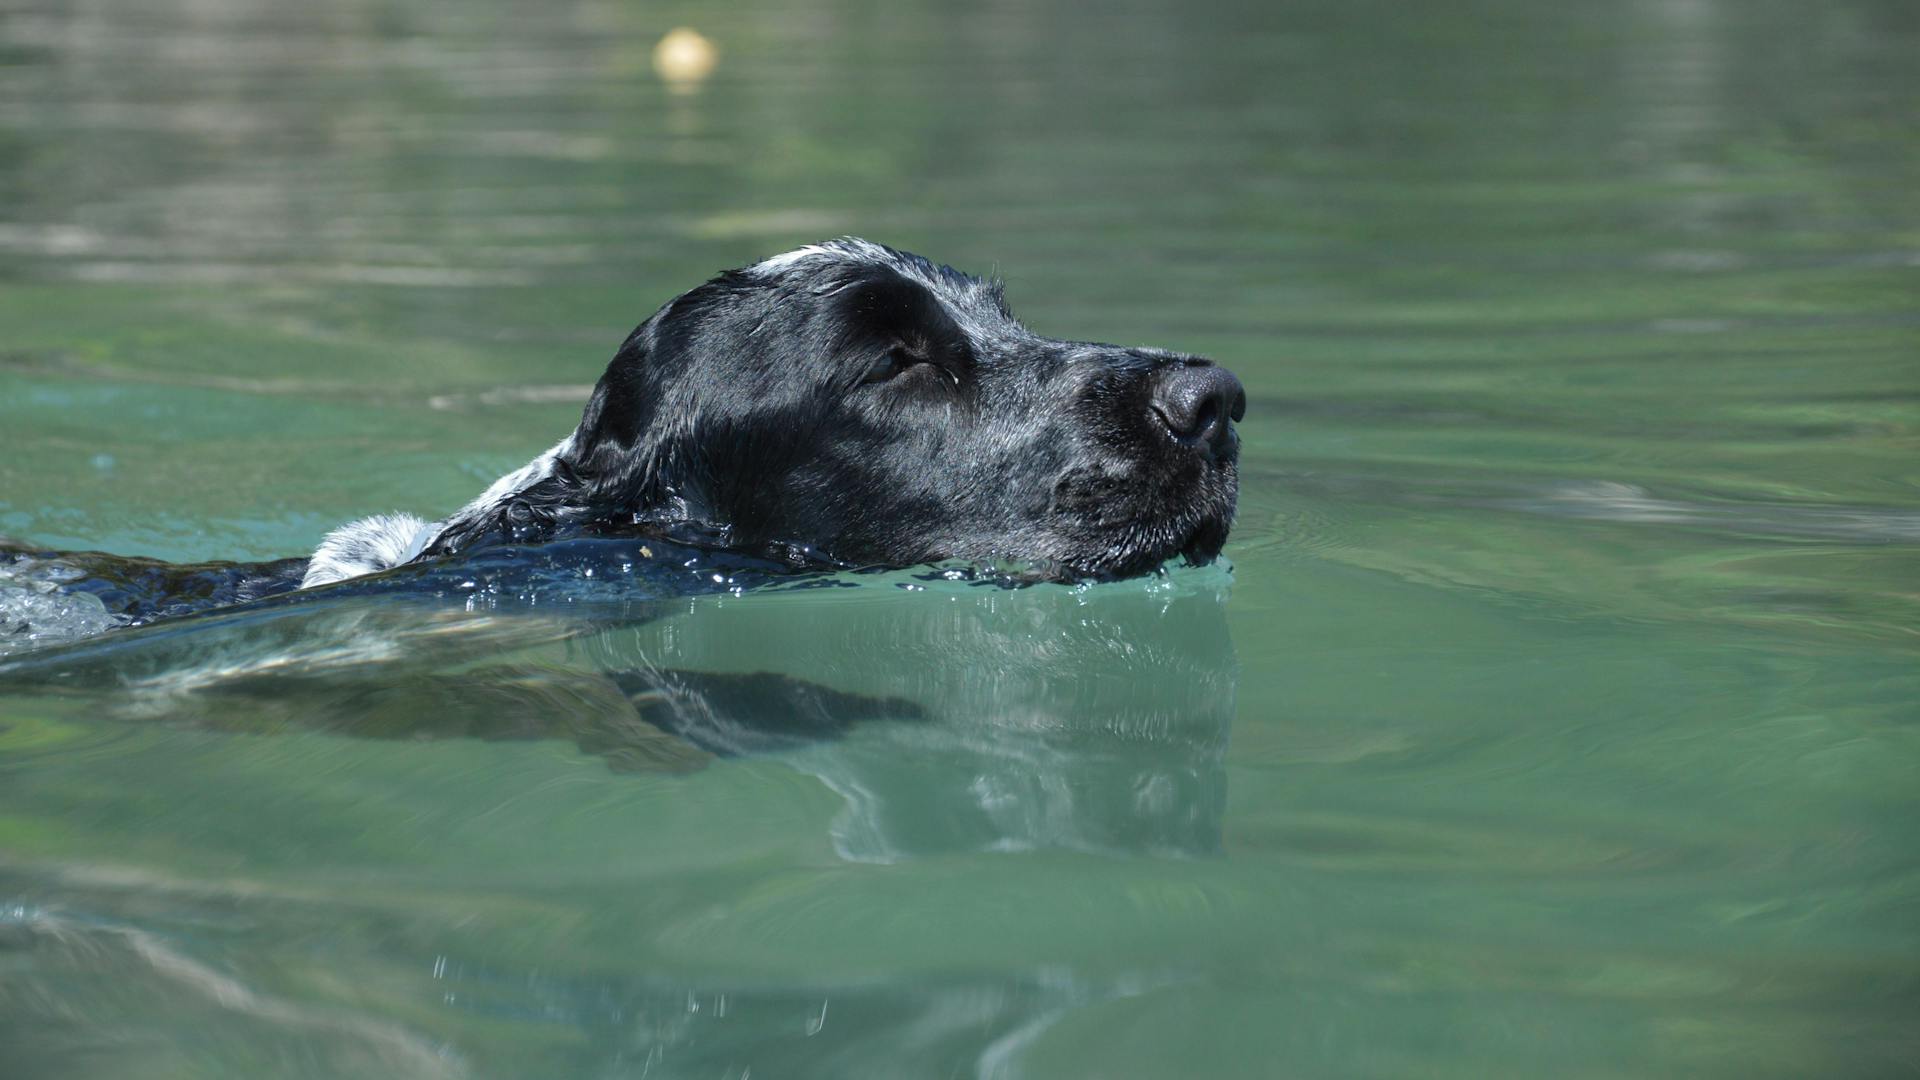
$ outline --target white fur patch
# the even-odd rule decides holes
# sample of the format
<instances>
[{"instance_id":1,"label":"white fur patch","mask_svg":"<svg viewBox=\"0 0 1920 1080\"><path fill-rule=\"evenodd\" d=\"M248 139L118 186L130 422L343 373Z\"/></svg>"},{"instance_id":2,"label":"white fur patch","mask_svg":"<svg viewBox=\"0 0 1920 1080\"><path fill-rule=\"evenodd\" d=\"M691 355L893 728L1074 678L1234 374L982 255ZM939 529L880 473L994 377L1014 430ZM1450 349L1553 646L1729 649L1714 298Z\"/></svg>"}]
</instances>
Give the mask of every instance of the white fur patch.
<instances>
[{"instance_id":1,"label":"white fur patch","mask_svg":"<svg viewBox=\"0 0 1920 1080\"><path fill-rule=\"evenodd\" d=\"M454 521L482 515L501 502L552 474L555 460L572 448L571 434L525 466L498 479L479 496L448 518L431 524L409 514L374 515L330 531L311 558L302 583L302 589L397 567L415 558Z\"/></svg>"},{"instance_id":2,"label":"white fur patch","mask_svg":"<svg viewBox=\"0 0 1920 1080\"><path fill-rule=\"evenodd\" d=\"M451 521L479 515L515 494L551 475L554 461L572 448L573 435L568 436L521 468L498 479L480 495L447 519Z\"/></svg>"},{"instance_id":3,"label":"white fur patch","mask_svg":"<svg viewBox=\"0 0 1920 1080\"><path fill-rule=\"evenodd\" d=\"M829 244L817 244L807 245L784 253L772 256L753 265L752 271L763 275L778 272L809 258L828 258L872 261L872 255L842 241Z\"/></svg>"},{"instance_id":4,"label":"white fur patch","mask_svg":"<svg viewBox=\"0 0 1920 1080\"><path fill-rule=\"evenodd\" d=\"M411 514L396 513L368 517L338 528L327 534L311 559L302 582L303 589L379 571L403 564L418 555L440 530Z\"/></svg>"}]
</instances>

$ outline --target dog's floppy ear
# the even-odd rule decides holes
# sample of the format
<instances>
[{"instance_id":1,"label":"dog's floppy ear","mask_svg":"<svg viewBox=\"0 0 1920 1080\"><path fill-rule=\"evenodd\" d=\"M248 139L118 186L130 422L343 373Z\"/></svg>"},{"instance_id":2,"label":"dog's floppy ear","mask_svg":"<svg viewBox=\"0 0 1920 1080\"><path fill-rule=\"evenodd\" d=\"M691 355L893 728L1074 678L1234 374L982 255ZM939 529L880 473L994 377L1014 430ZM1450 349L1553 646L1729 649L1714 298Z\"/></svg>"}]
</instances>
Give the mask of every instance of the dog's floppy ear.
<instances>
[{"instance_id":1,"label":"dog's floppy ear","mask_svg":"<svg viewBox=\"0 0 1920 1080\"><path fill-rule=\"evenodd\" d=\"M716 299L725 296L734 276L724 275L673 299L628 335L596 385L555 476L568 485L577 504L591 515L647 517L685 515L701 484L692 473L697 464L689 450L696 410L686 398L684 385L697 356L714 348L706 314Z\"/></svg>"},{"instance_id":2,"label":"dog's floppy ear","mask_svg":"<svg viewBox=\"0 0 1920 1080\"><path fill-rule=\"evenodd\" d=\"M658 403L656 382L647 370L659 346L658 329L671 304L635 329L625 340L596 385L577 429L565 461L589 501L606 505L642 506L657 485L656 441L653 428Z\"/></svg>"},{"instance_id":3,"label":"dog's floppy ear","mask_svg":"<svg viewBox=\"0 0 1920 1080\"><path fill-rule=\"evenodd\" d=\"M662 311L637 328L625 341L594 389L575 433L549 453L495 485L503 490L487 493L449 519L425 553L439 556L491 541L538 539L560 524L585 522L619 513L645 514L660 500L652 430L657 397L656 379L648 372Z\"/></svg>"}]
</instances>

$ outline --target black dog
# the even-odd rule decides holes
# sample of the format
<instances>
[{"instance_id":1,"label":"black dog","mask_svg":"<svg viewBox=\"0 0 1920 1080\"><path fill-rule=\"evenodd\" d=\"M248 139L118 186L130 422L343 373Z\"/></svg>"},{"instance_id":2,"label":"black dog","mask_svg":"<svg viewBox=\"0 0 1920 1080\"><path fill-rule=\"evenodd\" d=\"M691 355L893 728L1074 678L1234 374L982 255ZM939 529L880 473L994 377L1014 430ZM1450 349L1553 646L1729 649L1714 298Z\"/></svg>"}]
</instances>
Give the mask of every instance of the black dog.
<instances>
[{"instance_id":1,"label":"black dog","mask_svg":"<svg viewBox=\"0 0 1920 1080\"><path fill-rule=\"evenodd\" d=\"M483 545L599 533L697 532L719 547L829 563L901 566L946 560L1017 562L1061 581L1145 574L1176 555L1201 564L1217 556L1228 534L1237 494L1237 422L1246 408L1240 381L1207 360L1163 351L1054 340L1034 334L1012 318L998 285L872 242L849 238L802 248L717 277L669 302L628 337L600 380L574 433L443 522L392 514L358 521L330 534L308 564L301 585L314 586Z\"/></svg>"},{"instance_id":2,"label":"black dog","mask_svg":"<svg viewBox=\"0 0 1920 1080\"><path fill-rule=\"evenodd\" d=\"M1206 360L1167 352L1045 339L1015 322L997 285L866 240L845 239L803 248L718 277L670 301L629 336L598 383L576 432L442 522L400 514L369 517L332 532L309 559L184 565L84 552L50 552L0 540L0 567L46 567L62 591L92 593L114 625L133 625L323 585L457 552L598 536L640 536L792 566L904 566L949 560L1017 564L1021 578L1089 581L1147 573L1177 555L1199 564L1216 557L1229 532L1237 491L1237 422L1246 408L1238 379ZM29 629L43 613L0 610L0 633Z\"/></svg>"}]
</instances>

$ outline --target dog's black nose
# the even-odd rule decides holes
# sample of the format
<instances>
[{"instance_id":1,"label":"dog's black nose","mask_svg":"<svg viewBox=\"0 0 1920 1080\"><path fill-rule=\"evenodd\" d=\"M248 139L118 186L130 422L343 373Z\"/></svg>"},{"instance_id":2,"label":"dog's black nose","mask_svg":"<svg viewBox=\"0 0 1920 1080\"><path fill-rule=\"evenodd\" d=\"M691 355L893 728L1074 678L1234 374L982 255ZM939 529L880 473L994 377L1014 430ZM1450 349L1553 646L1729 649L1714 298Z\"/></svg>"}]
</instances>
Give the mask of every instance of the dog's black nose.
<instances>
[{"instance_id":1,"label":"dog's black nose","mask_svg":"<svg viewBox=\"0 0 1920 1080\"><path fill-rule=\"evenodd\" d=\"M1218 451L1226 442L1230 432L1230 421L1240 421L1245 413L1245 394L1241 382L1227 369L1203 363L1187 363L1166 367L1156 374L1151 394L1151 407L1176 438Z\"/></svg>"}]
</instances>

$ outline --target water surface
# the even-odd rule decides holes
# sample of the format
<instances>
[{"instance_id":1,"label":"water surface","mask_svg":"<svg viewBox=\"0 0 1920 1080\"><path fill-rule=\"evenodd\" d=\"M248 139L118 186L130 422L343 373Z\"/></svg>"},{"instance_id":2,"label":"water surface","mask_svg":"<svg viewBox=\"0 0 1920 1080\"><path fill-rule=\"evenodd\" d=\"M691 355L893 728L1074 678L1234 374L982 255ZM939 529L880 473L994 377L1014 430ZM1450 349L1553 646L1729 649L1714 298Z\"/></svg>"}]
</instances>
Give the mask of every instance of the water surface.
<instances>
[{"instance_id":1,"label":"water surface","mask_svg":"<svg viewBox=\"0 0 1920 1080\"><path fill-rule=\"evenodd\" d=\"M618 340L662 301L719 268L849 232L1006 277L1014 308L1044 334L1191 349L1235 368L1249 387L1240 517L1226 565L1093 589L1004 589L907 573L704 594L512 584L428 603L348 595L133 631L15 660L0 691L0 1046L8 1076L1891 1076L1911 1073L1919 992L1920 313L1920 19L1910 3L1635 0L1616 4L1302 5L990 4L255 3L0 0L0 532L45 545L187 559L297 555L340 520L385 509L444 514L564 433ZM719 43L720 65L700 86L668 88L649 69L653 42L685 23ZM743 756L666 731L689 718L774 739Z\"/></svg>"}]
</instances>

